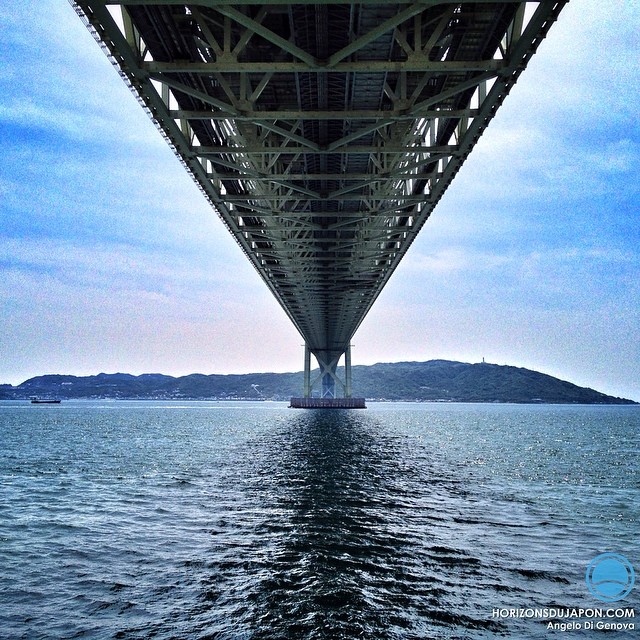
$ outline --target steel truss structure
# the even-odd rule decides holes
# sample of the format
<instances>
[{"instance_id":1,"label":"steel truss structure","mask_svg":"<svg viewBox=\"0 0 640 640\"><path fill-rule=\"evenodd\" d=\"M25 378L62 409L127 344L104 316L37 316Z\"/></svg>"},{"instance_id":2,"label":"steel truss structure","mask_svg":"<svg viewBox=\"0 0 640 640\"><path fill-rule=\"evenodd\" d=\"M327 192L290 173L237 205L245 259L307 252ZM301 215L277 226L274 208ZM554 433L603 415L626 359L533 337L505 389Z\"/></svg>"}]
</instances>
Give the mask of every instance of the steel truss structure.
<instances>
[{"instance_id":1,"label":"steel truss structure","mask_svg":"<svg viewBox=\"0 0 640 640\"><path fill-rule=\"evenodd\" d=\"M336 396L336 382L345 397L350 397L350 339L561 10L567 0L541 0L537 2L423 0L411 1L264 0L258 3L247 0L71 0L78 12L244 251L305 340L305 396L312 394L309 359L311 352L319 361L323 396ZM337 363L344 353L348 363L345 381L336 376Z\"/></svg>"}]
</instances>

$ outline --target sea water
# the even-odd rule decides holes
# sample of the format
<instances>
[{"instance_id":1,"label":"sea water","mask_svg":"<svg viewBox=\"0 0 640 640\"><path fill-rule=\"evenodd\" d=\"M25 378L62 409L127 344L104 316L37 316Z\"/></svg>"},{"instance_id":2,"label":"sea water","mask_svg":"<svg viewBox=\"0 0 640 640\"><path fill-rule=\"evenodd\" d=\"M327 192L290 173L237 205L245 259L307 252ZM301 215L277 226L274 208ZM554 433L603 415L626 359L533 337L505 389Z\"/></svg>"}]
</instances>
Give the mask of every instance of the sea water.
<instances>
[{"instance_id":1,"label":"sea water","mask_svg":"<svg viewBox=\"0 0 640 640\"><path fill-rule=\"evenodd\" d=\"M620 601L608 603L596 599L585 584L585 568L602 552L622 554L639 573L640 408L632 406L572 406L432 404L373 404L366 410L291 410L283 403L68 401L58 405L0 402L0 634L2 638L243 639L331 639L627 638L636 637L640 620L605 618L611 610L640 615L638 585ZM605 631L603 623L627 624Z\"/></svg>"}]
</instances>

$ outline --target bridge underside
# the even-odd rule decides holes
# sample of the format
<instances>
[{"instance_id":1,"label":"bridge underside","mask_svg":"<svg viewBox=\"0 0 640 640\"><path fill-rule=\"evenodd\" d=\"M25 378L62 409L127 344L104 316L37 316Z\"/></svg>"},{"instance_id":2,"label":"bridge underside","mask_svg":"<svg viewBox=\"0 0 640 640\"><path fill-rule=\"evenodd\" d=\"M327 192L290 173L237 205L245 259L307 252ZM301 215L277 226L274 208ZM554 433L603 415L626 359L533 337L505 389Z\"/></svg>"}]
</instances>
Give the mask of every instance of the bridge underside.
<instances>
[{"instance_id":1,"label":"bridge underside","mask_svg":"<svg viewBox=\"0 0 640 640\"><path fill-rule=\"evenodd\" d=\"M335 374L338 359L349 351L350 340L377 297L562 8L566 0L536 2L421 0L416 2L368 0L358 2L210 0L183 2L168 0L76 0L75 7L306 341L306 366L311 352L320 364L323 397L336 395L336 380L343 396L351 396L350 379L338 380ZM312 395L313 382L305 375L305 395Z\"/></svg>"}]
</instances>

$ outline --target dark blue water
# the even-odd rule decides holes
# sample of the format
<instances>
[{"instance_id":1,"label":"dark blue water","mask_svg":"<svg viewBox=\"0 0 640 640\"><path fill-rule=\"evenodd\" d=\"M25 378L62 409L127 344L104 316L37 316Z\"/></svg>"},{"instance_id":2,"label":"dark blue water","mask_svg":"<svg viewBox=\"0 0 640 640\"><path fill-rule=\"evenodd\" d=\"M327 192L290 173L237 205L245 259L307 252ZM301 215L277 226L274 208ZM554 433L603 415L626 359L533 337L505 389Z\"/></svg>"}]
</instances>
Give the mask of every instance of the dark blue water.
<instances>
[{"instance_id":1,"label":"dark blue water","mask_svg":"<svg viewBox=\"0 0 640 640\"><path fill-rule=\"evenodd\" d=\"M590 560L606 550L624 554L639 571L640 408L631 407L381 404L362 411L296 411L275 403L67 402L56 407L0 402L0 634L2 638L265 639L581 638L635 638L637 631L551 631L547 619L495 616L494 609L537 607L603 607L586 589L584 574ZM615 605L640 611L637 588Z\"/></svg>"}]
</instances>

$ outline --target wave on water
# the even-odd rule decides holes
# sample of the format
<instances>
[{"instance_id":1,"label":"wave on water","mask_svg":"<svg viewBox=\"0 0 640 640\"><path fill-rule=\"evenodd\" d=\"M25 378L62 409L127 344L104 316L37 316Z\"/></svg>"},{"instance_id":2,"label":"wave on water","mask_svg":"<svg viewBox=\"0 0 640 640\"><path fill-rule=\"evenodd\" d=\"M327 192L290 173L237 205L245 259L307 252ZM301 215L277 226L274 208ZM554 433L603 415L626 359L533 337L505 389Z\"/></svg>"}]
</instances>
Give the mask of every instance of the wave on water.
<instances>
[{"instance_id":1,"label":"wave on water","mask_svg":"<svg viewBox=\"0 0 640 640\"><path fill-rule=\"evenodd\" d=\"M0 585L6 606L0 616L6 638L76 638L262 640L436 639L547 638L543 622L492 617L493 608L575 603L585 596L582 562L591 554L590 546L575 560L576 549L612 535L606 523L583 530L579 501L560 512L558 498L577 488L558 485L556 470L547 472L547 485L525 480L520 461L508 461L496 436L495 413L465 414L441 408L393 411L290 411L278 406L207 412L198 407L167 411L157 404L105 413L84 406L60 419L39 413L31 425L19 416L4 426L0 472L5 498L0 504L0 558L3 568ZM602 494L594 491L581 499L604 510ZM632 540L633 527L621 522L618 540ZM526 474L536 478L544 472L536 459ZM456 432L468 433L468 449Z\"/></svg>"}]
</instances>

